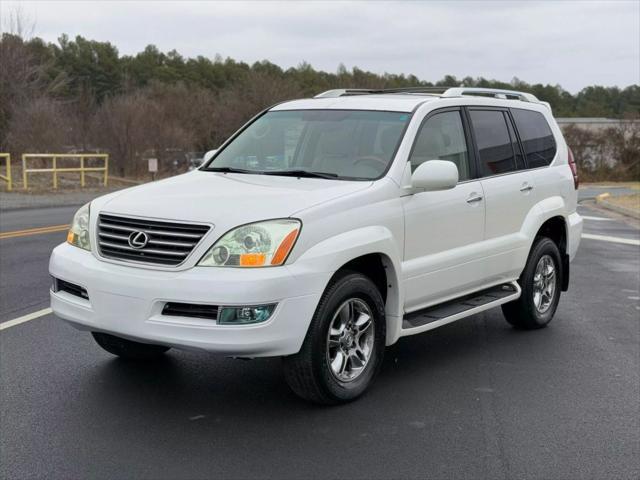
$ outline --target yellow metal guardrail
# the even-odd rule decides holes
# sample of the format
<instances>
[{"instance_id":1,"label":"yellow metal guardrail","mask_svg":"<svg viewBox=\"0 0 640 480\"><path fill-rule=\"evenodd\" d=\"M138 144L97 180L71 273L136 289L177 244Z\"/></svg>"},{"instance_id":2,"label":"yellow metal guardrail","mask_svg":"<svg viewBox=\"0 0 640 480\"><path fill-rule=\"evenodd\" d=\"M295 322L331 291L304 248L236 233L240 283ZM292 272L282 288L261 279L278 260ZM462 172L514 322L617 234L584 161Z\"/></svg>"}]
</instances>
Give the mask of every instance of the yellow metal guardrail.
<instances>
[{"instance_id":1,"label":"yellow metal guardrail","mask_svg":"<svg viewBox=\"0 0 640 480\"><path fill-rule=\"evenodd\" d=\"M85 186L85 176L86 172L103 172L104 176L103 181L105 187L108 183L108 164L109 158L108 154L22 154L23 178L23 188L28 189L28 174L35 173L53 173L53 188L57 190L58 182L58 173L80 173L81 188ZM27 160L32 158L45 159L52 159L52 168L27 168ZM80 159L80 166L71 168L65 167L57 167L58 159L66 159L69 158ZM101 167L85 167L85 159L97 159L104 159L104 165Z\"/></svg>"},{"instance_id":2,"label":"yellow metal guardrail","mask_svg":"<svg viewBox=\"0 0 640 480\"><path fill-rule=\"evenodd\" d=\"M7 187L8 191L12 191L12 187L11 164L11 158L9 153L0 153L0 159L5 159L6 163L6 175L0 175L0 180L3 180L7 182Z\"/></svg>"}]
</instances>

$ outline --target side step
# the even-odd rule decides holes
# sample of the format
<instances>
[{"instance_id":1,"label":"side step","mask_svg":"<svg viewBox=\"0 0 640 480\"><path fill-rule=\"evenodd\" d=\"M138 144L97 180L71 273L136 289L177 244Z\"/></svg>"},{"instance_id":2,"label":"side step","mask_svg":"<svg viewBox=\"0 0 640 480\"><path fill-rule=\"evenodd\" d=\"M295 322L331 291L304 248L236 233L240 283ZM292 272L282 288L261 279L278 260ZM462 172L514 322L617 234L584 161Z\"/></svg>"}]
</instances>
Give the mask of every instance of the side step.
<instances>
[{"instance_id":1,"label":"side step","mask_svg":"<svg viewBox=\"0 0 640 480\"><path fill-rule=\"evenodd\" d=\"M519 298L521 294L520 286L515 282L510 282L467 295L418 311L406 314L403 320L401 336L409 335L429 330L498 306Z\"/></svg>"}]
</instances>

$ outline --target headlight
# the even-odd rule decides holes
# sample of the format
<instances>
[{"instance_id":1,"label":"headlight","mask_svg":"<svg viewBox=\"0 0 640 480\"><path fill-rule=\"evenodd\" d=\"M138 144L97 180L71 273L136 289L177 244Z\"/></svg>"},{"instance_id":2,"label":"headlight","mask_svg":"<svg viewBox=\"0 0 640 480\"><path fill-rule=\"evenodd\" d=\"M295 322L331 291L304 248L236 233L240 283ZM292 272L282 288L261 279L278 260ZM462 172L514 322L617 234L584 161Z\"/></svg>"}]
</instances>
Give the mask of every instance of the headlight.
<instances>
[{"instance_id":1,"label":"headlight","mask_svg":"<svg viewBox=\"0 0 640 480\"><path fill-rule=\"evenodd\" d=\"M67 242L70 244L89 251L91 248L90 244L89 225L90 204L87 203L77 211L73 218L72 224L67 236Z\"/></svg>"},{"instance_id":2,"label":"headlight","mask_svg":"<svg viewBox=\"0 0 640 480\"><path fill-rule=\"evenodd\" d=\"M260 222L244 225L230 231L217 241L198 263L202 266L258 267L282 265L286 260L296 241L301 228L301 221L293 219L281 219Z\"/></svg>"}]
</instances>

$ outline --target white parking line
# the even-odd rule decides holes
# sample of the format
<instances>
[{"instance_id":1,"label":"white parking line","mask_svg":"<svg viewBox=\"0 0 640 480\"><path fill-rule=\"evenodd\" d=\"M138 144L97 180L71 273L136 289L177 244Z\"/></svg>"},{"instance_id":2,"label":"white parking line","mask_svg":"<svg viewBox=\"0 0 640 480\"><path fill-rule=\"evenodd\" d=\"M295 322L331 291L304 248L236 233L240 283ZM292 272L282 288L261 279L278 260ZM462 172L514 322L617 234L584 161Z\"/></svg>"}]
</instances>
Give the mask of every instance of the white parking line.
<instances>
[{"instance_id":1,"label":"white parking line","mask_svg":"<svg viewBox=\"0 0 640 480\"><path fill-rule=\"evenodd\" d=\"M629 245L640 246L640 240L630 239L610 236L591 234L584 233L580 236L585 239L590 239Z\"/></svg>"},{"instance_id":2,"label":"white parking line","mask_svg":"<svg viewBox=\"0 0 640 480\"><path fill-rule=\"evenodd\" d=\"M586 220L595 221L610 221L614 219L603 217L597 217L582 215L582 218Z\"/></svg>"},{"instance_id":3,"label":"white parking line","mask_svg":"<svg viewBox=\"0 0 640 480\"><path fill-rule=\"evenodd\" d=\"M52 313L52 308L45 308L47 309L40 310L23 316L18 318L0 323L0 331L35 319Z\"/></svg>"}]
</instances>

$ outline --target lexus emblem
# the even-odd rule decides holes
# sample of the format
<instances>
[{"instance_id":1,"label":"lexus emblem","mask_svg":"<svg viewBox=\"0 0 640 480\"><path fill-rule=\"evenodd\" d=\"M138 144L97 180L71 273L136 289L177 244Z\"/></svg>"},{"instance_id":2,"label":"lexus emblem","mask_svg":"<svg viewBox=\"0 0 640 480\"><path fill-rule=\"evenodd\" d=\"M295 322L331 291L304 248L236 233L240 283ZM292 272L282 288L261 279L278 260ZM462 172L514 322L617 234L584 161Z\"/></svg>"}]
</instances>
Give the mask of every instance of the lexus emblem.
<instances>
[{"instance_id":1,"label":"lexus emblem","mask_svg":"<svg viewBox=\"0 0 640 480\"><path fill-rule=\"evenodd\" d=\"M134 231L129 235L128 239L128 243L132 248L136 249L140 249L145 247L149 243L149 238L148 234L142 231Z\"/></svg>"}]
</instances>

